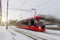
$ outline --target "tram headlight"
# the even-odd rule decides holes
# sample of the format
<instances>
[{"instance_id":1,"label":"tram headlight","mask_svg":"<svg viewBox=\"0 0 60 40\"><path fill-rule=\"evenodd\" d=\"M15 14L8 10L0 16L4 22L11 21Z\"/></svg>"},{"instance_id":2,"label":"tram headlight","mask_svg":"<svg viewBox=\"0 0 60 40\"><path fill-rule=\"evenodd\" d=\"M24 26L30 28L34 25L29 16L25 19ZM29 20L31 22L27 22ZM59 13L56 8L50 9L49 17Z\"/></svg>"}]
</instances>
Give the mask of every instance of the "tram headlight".
<instances>
[{"instance_id":1,"label":"tram headlight","mask_svg":"<svg viewBox=\"0 0 60 40\"><path fill-rule=\"evenodd\" d=\"M41 26L38 27L41 28Z\"/></svg>"}]
</instances>

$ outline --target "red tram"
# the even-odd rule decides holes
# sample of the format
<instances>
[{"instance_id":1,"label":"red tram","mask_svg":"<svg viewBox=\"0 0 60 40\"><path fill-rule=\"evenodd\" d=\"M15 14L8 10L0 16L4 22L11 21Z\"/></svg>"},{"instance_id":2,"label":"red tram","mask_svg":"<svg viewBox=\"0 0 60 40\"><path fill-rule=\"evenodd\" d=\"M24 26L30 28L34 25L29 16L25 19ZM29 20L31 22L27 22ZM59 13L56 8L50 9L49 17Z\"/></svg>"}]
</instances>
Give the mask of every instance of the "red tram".
<instances>
[{"instance_id":1,"label":"red tram","mask_svg":"<svg viewBox=\"0 0 60 40\"><path fill-rule=\"evenodd\" d=\"M44 21L44 17L40 16L36 16L33 18L25 19L21 21L17 22L16 28L17 27L18 28L22 28L32 30L42 32L46 31L45 30L45 25L43 19Z\"/></svg>"}]
</instances>

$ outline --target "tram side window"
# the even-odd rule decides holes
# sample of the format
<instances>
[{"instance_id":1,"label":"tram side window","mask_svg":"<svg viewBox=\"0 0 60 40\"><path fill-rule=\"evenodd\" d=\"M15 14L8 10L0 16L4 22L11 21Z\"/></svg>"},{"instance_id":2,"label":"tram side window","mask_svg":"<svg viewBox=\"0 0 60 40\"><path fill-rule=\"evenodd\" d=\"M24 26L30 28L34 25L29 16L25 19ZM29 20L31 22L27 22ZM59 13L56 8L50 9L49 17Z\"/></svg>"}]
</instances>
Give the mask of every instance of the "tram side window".
<instances>
[{"instance_id":1,"label":"tram side window","mask_svg":"<svg viewBox=\"0 0 60 40\"><path fill-rule=\"evenodd\" d=\"M26 20L27 21L22 21L22 25L28 25L28 21Z\"/></svg>"},{"instance_id":2,"label":"tram side window","mask_svg":"<svg viewBox=\"0 0 60 40\"><path fill-rule=\"evenodd\" d=\"M34 20L31 20L31 25L34 25Z\"/></svg>"},{"instance_id":3,"label":"tram side window","mask_svg":"<svg viewBox=\"0 0 60 40\"><path fill-rule=\"evenodd\" d=\"M36 25L36 24L35 20L31 20L31 25L37 26Z\"/></svg>"},{"instance_id":4,"label":"tram side window","mask_svg":"<svg viewBox=\"0 0 60 40\"><path fill-rule=\"evenodd\" d=\"M37 25L36 20L31 20L31 25L37 26L35 25Z\"/></svg>"},{"instance_id":5,"label":"tram side window","mask_svg":"<svg viewBox=\"0 0 60 40\"><path fill-rule=\"evenodd\" d=\"M22 20L22 25L26 25L31 26L32 25L36 26L37 24L35 20L24 20L23 22Z\"/></svg>"}]
</instances>

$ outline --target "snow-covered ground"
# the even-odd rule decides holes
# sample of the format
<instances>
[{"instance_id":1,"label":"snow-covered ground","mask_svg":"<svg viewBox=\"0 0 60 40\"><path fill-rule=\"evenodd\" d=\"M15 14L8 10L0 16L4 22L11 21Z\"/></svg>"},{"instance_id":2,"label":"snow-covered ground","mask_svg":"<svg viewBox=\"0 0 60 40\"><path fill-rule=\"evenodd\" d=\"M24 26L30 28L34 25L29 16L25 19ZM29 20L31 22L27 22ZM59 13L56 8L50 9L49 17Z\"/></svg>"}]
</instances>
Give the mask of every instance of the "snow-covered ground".
<instances>
[{"instance_id":1,"label":"snow-covered ground","mask_svg":"<svg viewBox=\"0 0 60 40\"><path fill-rule=\"evenodd\" d=\"M60 40L60 31L54 30L50 30L48 29L47 28L45 32L38 32L29 30L18 28L17 28L14 26L10 26L7 31L6 28L4 26L0 26L0 40Z\"/></svg>"},{"instance_id":2,"label":"snow-covered ground","mask_svg":"<svg viewBox=\"0 0 60 40\"><path fill-rule=\"evenodd\" d=\"M13 36L15 40L33 40L33 39L20 33L13 31L15 30L9 29L7 29L15 35Z\"/></svg>"},{"instance_id":3,"label":"snow-covered ground","mask_svg":"<svg viewBox=\"0 0 60 40\"><path fill-rule=\"evenodd\" d=\"M33 36L37 38L39 38L47 40L60 40L60 36L58 36L56 35L60 32L59 31L49 30L45 32L37 32L24 29L13 27L9 27L12 29L16 31L17 29L18 32L22 32ZM52 36L53 32L55 32L54 36L53 34ZM57 32L57 33L56 34L56 32ZM52 34L49 34L50 33Z\"/></svg>"},{"instance_id":4,"label":"snow-covered ground","mask_svg":"<svg viewBox=\"0 0 60 40\"><path fill-rule=\"evenodd\" d=\"M3 26L0 26L0 40L33 40L33 39L26 36L20 33L14 32L12 29L12 33L13 31L14 35L8 30L5 30L7 29Z\"/></svg>"},{"instance_id":5,"label":"snow-covered ground","mask_svg":"<svg viewBox=\"0 0 60 40\"><path fill-rule=\"evenodd\" d=\"M46 27L59 27L59 25L46 25Z\"/></svg>"},{"instance_id":6,"label":"snow-covered ground","mask_svg":"<svg viewBox=\"0 0 60 40\"><path fill-rule=\"evenodd\" d=\"M12 36L9 32L9 31L6 30L5 27L0 27L0 40L12 40Z\"/></svg>"},{"instance_id":7,"label":"snow-covered ground","mask_svg":"<svg viewBox=\"0 0 60 40\"><path fill-rule=\"evenodd\" d=\"M59 30L54 30L46 29L46 33L48 34L55 35L60 37L60 30L58 31Z\"/></svg>"}]
</instances>

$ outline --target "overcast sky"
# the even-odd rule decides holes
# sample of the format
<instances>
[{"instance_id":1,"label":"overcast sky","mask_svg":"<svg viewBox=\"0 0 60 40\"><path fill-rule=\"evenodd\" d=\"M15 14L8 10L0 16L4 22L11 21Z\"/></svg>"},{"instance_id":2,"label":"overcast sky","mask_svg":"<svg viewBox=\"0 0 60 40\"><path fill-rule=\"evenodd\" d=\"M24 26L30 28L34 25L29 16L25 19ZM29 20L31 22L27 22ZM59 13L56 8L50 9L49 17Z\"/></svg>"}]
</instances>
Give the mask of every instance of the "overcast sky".
<instances>
[{"instance_id":1,"label":"overcast sky","mask_svg":"<svg viewBox=\"0 0 60 40\"><path fill-rule=\"evenodd\" d=\"M30 9L35 8L38 14L50 15L57 16L55 17L60 18L60 0L9 0L9 8L24 9L32 10ZM17 19L19 19L21 16L19 15L22 15L22 19L23 18L32 17L34 15L34 11L30 11L32 12L18 10L9 9L9 19L14 19L12 18ZM6 18L6 11L7 5L6 7L7 1L8 0L2 0L2 5L3 15L3 19Z\"/></svg>"}]
</instances>

